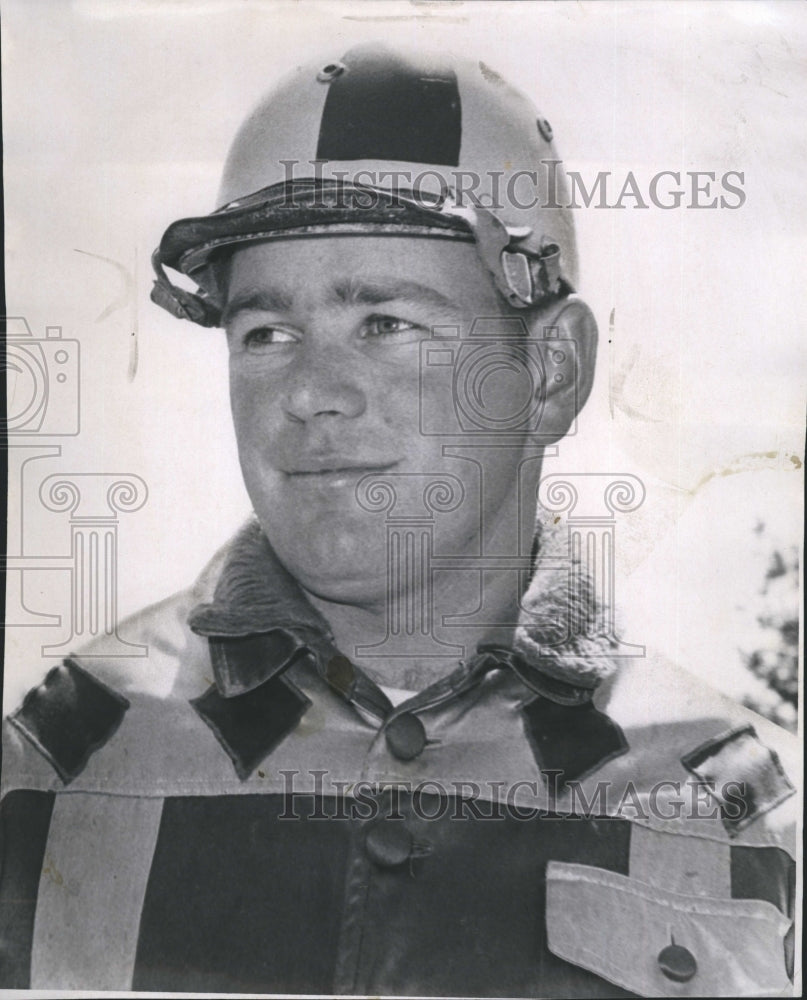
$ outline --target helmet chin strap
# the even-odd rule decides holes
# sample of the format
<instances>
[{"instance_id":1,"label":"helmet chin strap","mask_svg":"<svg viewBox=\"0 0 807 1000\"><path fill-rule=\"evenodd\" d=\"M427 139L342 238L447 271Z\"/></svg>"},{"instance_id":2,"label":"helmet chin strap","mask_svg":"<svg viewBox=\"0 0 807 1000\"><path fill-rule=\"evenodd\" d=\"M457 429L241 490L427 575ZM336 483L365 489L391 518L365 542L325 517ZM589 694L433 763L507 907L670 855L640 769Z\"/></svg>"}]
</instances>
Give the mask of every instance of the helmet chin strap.
<instances>
[{"instance_id":1,"label":"helmet chin strap","mask_svg":"<svg viewBox=\"0 0 807 1000\"><path fill-rule=\"evenodd\" d=\"M152 264L156 277L150 294L151 300L177 318L186 319L204 327L215 327L220 325L221 310L207 295L203 290L192 292L173 284L164 270L159 248L152 255Z\"/></svg>"},{"instance_id":2,"label":"helmet chin strap","mask_svg":"<svg viewBox=\"0 0 807 1000\"><path fill-rule=\"evenodd\" d=\"M450 191L441 201L429 206L400 192L395 192L395 199L422 210L426 208L436 215L443 215L462 220L472 234L480 260L491 276L498 291L513 308L527 309L570 294L574 290L562 275L560 247L554 243L542 238L539 251L520 249L518 245L533 234L529 227L509 228L491 211L479 205L459 205L454 192ZM175 285L165 272L159 247L151 257L156 278L151 293L151 300L177 318L186 319L204 327L220 326L221 309L203 288L193 292ZM356 219L357 232L372 231L365 223ZM329 227L325 224L317 234L327 234ZM232 240L233 244L244 241L242 237Z\"/></svg>"}]
</instances>

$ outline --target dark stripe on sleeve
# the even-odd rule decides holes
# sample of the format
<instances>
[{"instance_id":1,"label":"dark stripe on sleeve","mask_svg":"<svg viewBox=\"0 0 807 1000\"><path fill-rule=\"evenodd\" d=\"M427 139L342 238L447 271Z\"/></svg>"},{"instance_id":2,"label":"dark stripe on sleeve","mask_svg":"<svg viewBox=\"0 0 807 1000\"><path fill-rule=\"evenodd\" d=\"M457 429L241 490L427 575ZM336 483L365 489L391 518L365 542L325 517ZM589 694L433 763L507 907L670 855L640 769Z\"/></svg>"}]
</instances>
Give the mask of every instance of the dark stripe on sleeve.
<instances>
[{"instance_id":1,"label":"dark stripe on sleeve","mask_svg":"<svg viewBox=\"0 0 807 1000\"><path fill-rule=\"evenodd\" d=\"M461 136L461 105L456 76L452 70L435 68L427 71L408 63L405 59L377 47L360 47L345 55L346 70L330 82L320 127L317 158L341 160L377 159L458 166Z\"/></svg>"},{"instance_id":2,"label":"dark stripe on sleeve","mask_svg":"<svg viewBox=\"0 0 807 1000\"><path fill-rule=\"evenodd\" d=\"M737 846L731 848L731 892L733 898L760 899L771 903L790 919L794 920L796 888L796 864L784 850L774 847L747 847ZM794 973L795 935L795 923L791 925L784 942L784 958L787 975L792 981Z\"/></svg>"},{"instance_id":3,"label":"dark stripe on sleeve","mask_svg":"<svg viewBox=\"0 0 807 1000\"><path fill-rule=\"evenodd\" d=\"M36 905L54 798L54 793L25 790L17 790L8 794L0 807L0 838L2 842L2 873L0 877L0 987L8 989L26 989L30 987L30 963Z\"/></svg>"},{"instance_id":4,"label":"dark stripe on sleeve","mask_svg":"<svg viewBox=\"0 0 807 1000\"><path fill-rule=\"evenodd\" d=\"M786 916L792 919L795 905L795 863L784 850L774 847L750 847L736 846L731 848L731 893L733 898L764 900L773 904Z\"/></svg>"}]
</instances>

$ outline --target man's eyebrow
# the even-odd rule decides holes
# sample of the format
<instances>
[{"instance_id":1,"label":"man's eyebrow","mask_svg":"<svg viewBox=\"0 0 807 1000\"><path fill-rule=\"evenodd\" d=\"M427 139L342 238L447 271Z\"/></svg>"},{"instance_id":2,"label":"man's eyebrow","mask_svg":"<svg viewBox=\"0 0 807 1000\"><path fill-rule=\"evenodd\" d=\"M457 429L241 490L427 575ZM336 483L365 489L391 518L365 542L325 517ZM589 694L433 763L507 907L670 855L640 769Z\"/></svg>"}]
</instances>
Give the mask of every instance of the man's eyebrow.
<instances>
[{"instance_id":1,"label":"man's eyebrow","mask_svg":"<svg viewBox=\"0 0 807 1000\"><path fill-rule=\"evenodd\" d=\"M266 287L247 291L238 294L228 301L222 313L221 323L225 327L239 312L250 311L287 312L292 309L292 296L282 289Z\"/></svg>"},{"instance_id":2,"label":"man's eyebrow","mask_svg":"<svg viewBox=\"0 0 807 1000\"><path fill-rule=\"evenodd\" d=\"M396 300L409 300L440 308L456 307L456 303L431 287L412 281L395 279L366 281L362 280L348 279L334 286L333 296L337 302L348 304L379 305Z\"/></svg>"},{"instance_id":3,"label":"man's eyebrow","mask_svg":"<svg viewBox=\"0 0 807 1000\"><path fill-rule=\"evenodd\" d=\"M456 308L456 303L431 287L412 281L395 279L366 281L349 278L334 285L329 297L336 303L348 305L379 305L396 300L407 300L438 308ZM293 296L281 288L266 287L243 291L228 301L222 313L221 324L226 327L238 313L247 311L290 312L293 307Z\"/></svg>"}]
</instances>

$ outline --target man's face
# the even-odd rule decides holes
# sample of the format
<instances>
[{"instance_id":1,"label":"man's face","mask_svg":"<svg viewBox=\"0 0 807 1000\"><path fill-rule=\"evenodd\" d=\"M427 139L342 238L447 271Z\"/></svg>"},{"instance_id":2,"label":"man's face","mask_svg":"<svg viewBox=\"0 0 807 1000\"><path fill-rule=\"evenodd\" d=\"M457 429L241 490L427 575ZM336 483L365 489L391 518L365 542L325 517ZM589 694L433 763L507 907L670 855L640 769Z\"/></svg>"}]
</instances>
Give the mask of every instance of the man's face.
<instances>
[{"instance_id":1,"label":"man's face","mask_svg":"<svg viewBox=\"0 0 807 1000\"><path fill-rule=\"evenodd\" d=\"M308 591L328 600L373 604L383 600L387 589L386 515L366 510L357 501L357 484L370 473L388 479L398 495L397 515L429 515L421 497L430 477L448 473L467 480L468 496L453 512L435 515L435 549L444 554L479 554L480 515L476 478L467 463L443 456L444 437L421 433L420 410L428 411L430 425L457 434L450 368L425 369L421 378L420 344L436 326L459 328L464 338L476 317L497 317L508 312L471 244L425 238L360 236L279 240L247 246L233 254L224 320L230 351L231 402L244 479L258 519L280 559ZM518 449L506 449L486 463L485 524L494 524L498 508L516 485ZM499 369L485 387L487 406L500 395L504 411L512 411L513 374Z\"/></svg>"}]
</instances>

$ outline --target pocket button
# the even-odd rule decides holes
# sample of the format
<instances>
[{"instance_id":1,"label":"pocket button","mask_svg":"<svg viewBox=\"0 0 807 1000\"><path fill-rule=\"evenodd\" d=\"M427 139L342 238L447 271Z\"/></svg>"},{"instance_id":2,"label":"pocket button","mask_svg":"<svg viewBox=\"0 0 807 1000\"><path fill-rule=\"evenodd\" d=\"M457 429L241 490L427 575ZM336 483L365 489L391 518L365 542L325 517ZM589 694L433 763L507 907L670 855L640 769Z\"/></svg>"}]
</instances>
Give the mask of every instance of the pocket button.
<instances>
[{"instance_id":1,"label":"pocket button","mask_svg":"<svg viewBox=\"0 0 807 1000\"><path fill-rule=\"evenodd\" d=\"M661 951L657 958L658 964L664 976L675 982L685 983L691 980L697 973L697 963L695 957L687 948L674 944L670 944Z\"/></svg>"}]
</instances>

